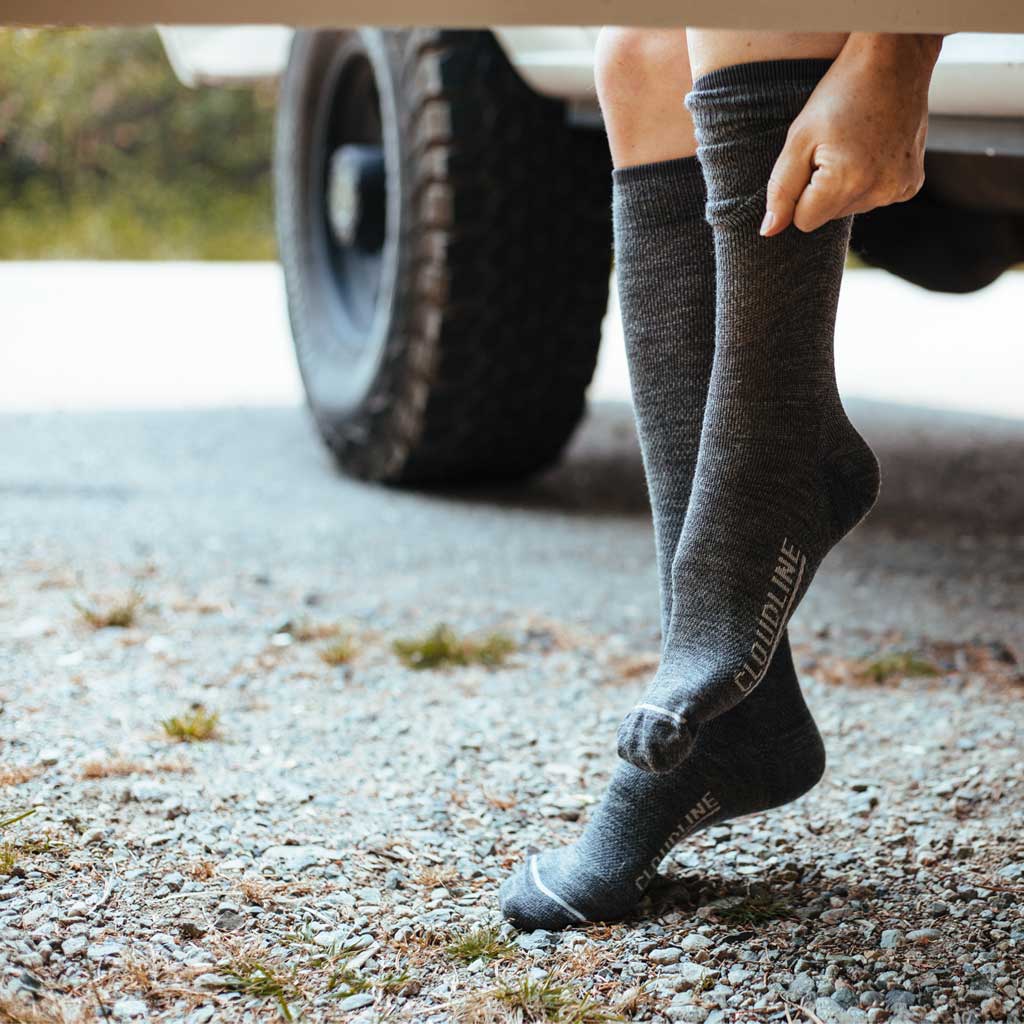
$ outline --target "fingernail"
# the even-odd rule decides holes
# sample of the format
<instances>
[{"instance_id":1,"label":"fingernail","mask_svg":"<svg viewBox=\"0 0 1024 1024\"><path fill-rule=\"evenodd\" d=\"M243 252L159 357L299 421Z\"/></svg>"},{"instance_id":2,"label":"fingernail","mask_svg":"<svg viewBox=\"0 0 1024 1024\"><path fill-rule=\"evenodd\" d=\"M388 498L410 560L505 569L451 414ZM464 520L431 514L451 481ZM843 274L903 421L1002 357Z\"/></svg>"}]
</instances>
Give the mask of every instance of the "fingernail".
<instances>
[{"instance_id":1,"label":"fingernail","mask_svg":"<svg viewBox=\"0 0 1024 1024\"><path fill-rule=\"evenodd\" d=\"M761 224L759 230L760 235L765 236L771 229L775 221L775 215L771 210L767 211Z\"/></svg>"}]
</instances>

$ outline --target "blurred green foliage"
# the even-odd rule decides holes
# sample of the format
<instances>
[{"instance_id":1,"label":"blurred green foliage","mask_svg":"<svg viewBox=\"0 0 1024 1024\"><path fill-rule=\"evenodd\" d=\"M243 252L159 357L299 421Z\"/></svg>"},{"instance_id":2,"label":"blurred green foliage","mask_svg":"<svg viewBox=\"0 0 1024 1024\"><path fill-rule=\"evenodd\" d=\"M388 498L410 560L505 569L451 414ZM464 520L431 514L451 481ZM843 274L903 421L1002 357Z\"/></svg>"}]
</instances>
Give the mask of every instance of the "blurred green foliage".
<instances>
[{"instance_id":1,"label":"blurred green foliage","mask_svg":"<svg viewBox=\"0 0 1024 1024\"><path fill-rule=\"evenodd\" d=\"M265 259L274 257L270 169L274 96L272 88L186 88L175 79L155 30L102 30L6 29L0 37L0 258Z\"/></svg>"}]
</instances>

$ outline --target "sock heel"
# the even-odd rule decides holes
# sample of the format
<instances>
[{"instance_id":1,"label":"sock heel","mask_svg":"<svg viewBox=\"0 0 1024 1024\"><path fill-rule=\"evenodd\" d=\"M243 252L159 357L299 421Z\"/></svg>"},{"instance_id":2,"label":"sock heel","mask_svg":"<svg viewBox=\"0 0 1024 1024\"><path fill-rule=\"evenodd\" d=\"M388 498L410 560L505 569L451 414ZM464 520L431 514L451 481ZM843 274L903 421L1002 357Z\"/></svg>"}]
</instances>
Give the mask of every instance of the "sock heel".
<instances>
[{"instance_id":1,"label":"sock heel","mask_svg":"<svg viewBox=\"0 0 1024 1024\"><path fill-rule=\"evenodd\" d=\"M874 505L880 489L880 468L875 453L847 419L841 444L830 443L828 453L822 461L826 490L829 496L831 528L830 546L833 546L862 521Z\"/></svg>"},{"instance_id":2,"label":"sock heel","mask_svg":"<svg viewBox=\"0 0 1024 1024\"><path fill-rule=\"evenodd\" d=\"M807 793L817 785L823 777L827 763L826 747L816 725L811 719L799 739L795 738L785 743L789 756L785 763L776 763L764 768L764 796L758 811L768 810L791 803Z\"/></svg>"}]
</instances>

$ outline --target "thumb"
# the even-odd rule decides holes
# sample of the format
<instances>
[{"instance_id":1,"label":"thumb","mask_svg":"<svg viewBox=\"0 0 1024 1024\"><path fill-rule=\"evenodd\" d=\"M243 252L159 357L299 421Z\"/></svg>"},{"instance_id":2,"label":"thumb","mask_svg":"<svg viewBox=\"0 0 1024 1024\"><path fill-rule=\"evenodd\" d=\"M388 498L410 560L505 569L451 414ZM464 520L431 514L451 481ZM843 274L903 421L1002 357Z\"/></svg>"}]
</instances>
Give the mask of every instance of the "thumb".
<instances>
[{"instance_id":1,"label":"thumb","mask_svg":"<svg viewBox=\"0 0 1024 1024\"><path fill-rule=\"evenodd\" d=\"M767 185L766 213L760 228L760 235L770 237L780 233L792 222L796 206L813 173L813 168L809 152L802 151L790 138L774 166Z\"/></svg>"}]
</instances>

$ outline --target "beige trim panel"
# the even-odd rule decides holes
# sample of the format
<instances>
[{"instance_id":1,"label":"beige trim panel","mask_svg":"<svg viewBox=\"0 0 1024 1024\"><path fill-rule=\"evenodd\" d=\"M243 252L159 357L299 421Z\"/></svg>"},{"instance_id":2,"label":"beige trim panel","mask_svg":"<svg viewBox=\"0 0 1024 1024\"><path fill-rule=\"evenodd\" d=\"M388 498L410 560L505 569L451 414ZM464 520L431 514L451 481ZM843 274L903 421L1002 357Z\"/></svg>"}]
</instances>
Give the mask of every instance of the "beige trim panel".
<instances>
[{"instance_id":1,"label":"beige trim panel","mask_svg":"<svg viewBox=\"0 0 1024 1024\"><path fill-rule=\"evenodd\" d=\"M459 27L506 25L586 25L605 24L672 25L777 29L794 31L851 30L925 32L1024 32L1024 0L771 0L516 0L247 0L0 0L0 24L278 24L338 26L349 25L440 25Z\"/></svg>"}]
</instances>

